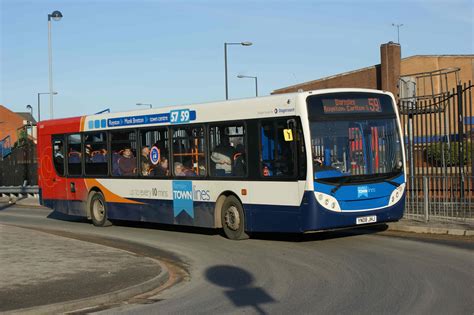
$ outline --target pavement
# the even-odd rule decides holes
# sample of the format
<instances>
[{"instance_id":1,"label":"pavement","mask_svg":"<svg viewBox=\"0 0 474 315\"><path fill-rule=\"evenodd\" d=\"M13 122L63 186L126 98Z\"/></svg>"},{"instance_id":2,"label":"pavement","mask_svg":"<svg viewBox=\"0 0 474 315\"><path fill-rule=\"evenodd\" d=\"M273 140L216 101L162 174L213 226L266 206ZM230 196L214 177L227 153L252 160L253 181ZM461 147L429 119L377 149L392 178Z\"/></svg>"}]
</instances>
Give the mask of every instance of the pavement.
<instances>
[{"instance_id":1,"label":"pavement","mask_svg":"<svg viewBox=\"0 0 474 315\"><path fill-rule=\"evenodd\" d=\"M463 236L474 237L474 227L470 224L457 223L429 222L431 221L426 222L406 219L403 219L398 222L390 223L387 225L389 226L388 230L395 231L418 233L429 234L442 234L459 236Z\"/></svg>"},{"instance_id":2,"label":"pavement","mask_svg":"<svg viewBox=\"0 0 474 315\"><path fill-rule=\"evenodd\" d=\"M173 281L174 271L171 261L179 260L178 266L184 268L184 280L178 284L142 295L108 307L89 308L75 314L97 312L101 315L134 314L316 314L471 314L474 309L472 290L474 280L473 267L474 239L466 237L395 232L385 231L381 228L347 230L299 235L272 233L259 234L244 242L237 242L225 239L216 230L163 225L125 222L105 228L97 228L85 220L79 220L75 217L58 216L49 209L13 205L0 210L0 224L12 226L23 226L40 231L81 236L80 239L113 247L119 247L131 252L148 251L145 256L157 258L168 266L170 278L166 285ZM3 293L0 293L0 302L2 306ZM110 246L105 240L113 240ZM65 313L57 310L49 313Z\"/></svg>"},{"instance_id":3,"label":"pavement","mask_svg":"<svg viewBox=\"0 0 474 315\"><path fill-rule=\"evenodd\" d=\"M0 312L43 314L60 313L121 301L157 288L168 280L169 276L167 267L157 260L123 250L93 243L47 233L32 229L0 224Z\"/></svg>"}]
</instances>

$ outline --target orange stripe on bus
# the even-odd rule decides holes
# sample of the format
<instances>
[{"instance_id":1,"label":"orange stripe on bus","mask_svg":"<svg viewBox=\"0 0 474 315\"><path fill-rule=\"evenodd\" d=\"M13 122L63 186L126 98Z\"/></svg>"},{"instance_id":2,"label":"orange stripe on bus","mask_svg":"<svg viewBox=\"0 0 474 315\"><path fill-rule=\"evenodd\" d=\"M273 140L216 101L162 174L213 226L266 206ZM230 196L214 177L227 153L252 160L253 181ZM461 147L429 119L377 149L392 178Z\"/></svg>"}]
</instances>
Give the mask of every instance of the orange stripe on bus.
<instances>
[{"instance_id":1,"label":"orange stripe on bus","mask_svg":"<svg viewBox=\"0 0 474 315\"><path fill-rule=\"evenodd\" d=\"M125 198L121 197L116 194L115 194L108 189L100 183L95 179L91 179L87 178L89 179L85 179L87 187L87 190L90 190L93 186L97 187L101 190L104 195L106 201L109 202L123 203L136 204L143 204L145 203L135 201Z\"/></svg>"},{"instance_id":2,"label":"orange stripe on bus","mask_svg":"<svg viewBox=\"0 0 474 315\"><path fill-rule=\"evenodd\" d=\"M84 131L85 121L85 116L83 116L81 117L80 126L80 130L81 132Z\"/></svg>"}]
</instances>

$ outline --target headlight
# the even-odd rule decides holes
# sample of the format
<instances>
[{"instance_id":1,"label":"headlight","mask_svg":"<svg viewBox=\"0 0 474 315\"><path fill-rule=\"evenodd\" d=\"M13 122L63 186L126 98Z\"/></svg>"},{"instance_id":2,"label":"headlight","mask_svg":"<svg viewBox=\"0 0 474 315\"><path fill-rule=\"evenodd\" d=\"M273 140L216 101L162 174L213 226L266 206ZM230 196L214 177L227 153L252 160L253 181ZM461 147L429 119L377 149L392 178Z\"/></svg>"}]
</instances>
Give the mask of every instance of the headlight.
<instances>
[{"instance_id":1,"label":"headlight","mask_svg":"<svg viewBox=\"0 0 474 315\"><path fill-rule=\"evenodd\" d=\"M341 210L337 200L333 197L329 195L323 193L317 192L315 192L315 196L318 203L326 209L333 211L335 211L340 212Z\"/></svg>"},{"instance_id":2,"label":"headlight","mask_svg":"<svg viewBox=\"0 0 474 315\"><path fill-rule=\"evenodd\" d=\"M388 206L391 206L395 204L400 200L403 195L405 188L405 184L403 183L392 192L390 197Z\"/></svg>"}]
</instances>

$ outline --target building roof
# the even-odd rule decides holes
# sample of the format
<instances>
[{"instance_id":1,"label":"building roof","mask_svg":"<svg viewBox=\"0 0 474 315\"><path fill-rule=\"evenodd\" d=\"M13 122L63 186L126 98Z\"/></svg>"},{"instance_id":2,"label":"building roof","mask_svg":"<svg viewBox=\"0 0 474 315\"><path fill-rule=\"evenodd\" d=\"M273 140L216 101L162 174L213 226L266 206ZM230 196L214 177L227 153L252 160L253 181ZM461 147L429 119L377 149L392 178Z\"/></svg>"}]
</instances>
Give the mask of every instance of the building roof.
<instances>
[{"instance_id":1,"label":"building roof","mask_svg":"<svg viewBox=\"0 0 474 315\"><path fill-rule=\"evenodd\" d=\"M32 122L34 124L36 124L36 120L35 119L31 114L30 112L16 112L14 113L20 116L25 120Z\"/></svg>"},{"instance_id":2,"label":"building roof","mask_svg":"<svg viewBox=\"0 0 474 315\"><path fill-rule=\"evenodd\" d=\"M374 65L362 68L341 73L321 78L314 80L304 82L288 86L274 90L272 93L287 89L296 88L321 81L323 81L347 75L368 70L375 67L380 66L380 64ZM401 58L401 61L416 58L423 58L456 57L456 58L463 57L474 58L474 54L449 54L445 55L415 55L403 58Z\"/></svg>"},{"instance_id":3,"label":"building roof","mask_svg":"<svg viewBox=\"0 0 474 315\"><path fill-rule=\"evenodd\" d=\"M345 72L329 76L314 80L304 82L292 85L274 90L272 93L280 90L284 90L292 88L296 88L300 86L303 86L321 81L324 81L330 79L355 73L364 71L378 66L381 64L376 64L378 65L374 65L358 69Z\"/></svg>"}]
</instances>

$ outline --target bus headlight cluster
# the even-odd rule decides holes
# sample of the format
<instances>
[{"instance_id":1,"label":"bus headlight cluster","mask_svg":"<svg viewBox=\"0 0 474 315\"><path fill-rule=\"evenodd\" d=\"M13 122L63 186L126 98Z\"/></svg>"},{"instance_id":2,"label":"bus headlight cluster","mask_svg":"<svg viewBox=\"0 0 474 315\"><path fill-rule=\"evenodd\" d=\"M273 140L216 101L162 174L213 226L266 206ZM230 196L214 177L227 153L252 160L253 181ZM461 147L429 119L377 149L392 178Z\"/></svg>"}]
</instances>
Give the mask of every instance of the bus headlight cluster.
<instances>
[{"instance_id":1,"label":"bus headlight cluster","mask_svg":"<svg viewBox=\"0 0 474 315\"><path fill-rule=\"evenodd\" d=\"M390 197L388 206L392 206L393 205L399 201L403 195L405 188L405 184L403 183L392 192Z\"/></svg>"},{"instance_id":2,"label":"bus headlight cluster","mask_svg":"<svg viewBox=\"0 0 474 315\"><path fill-rule=\"evenodd\" d=\"M325 208L332 211L336 211L340 212L341 210L338 201L332 196L323 193L317 192L315 192L315 196L318 203Z\"/></svg>"}]
</instances>

